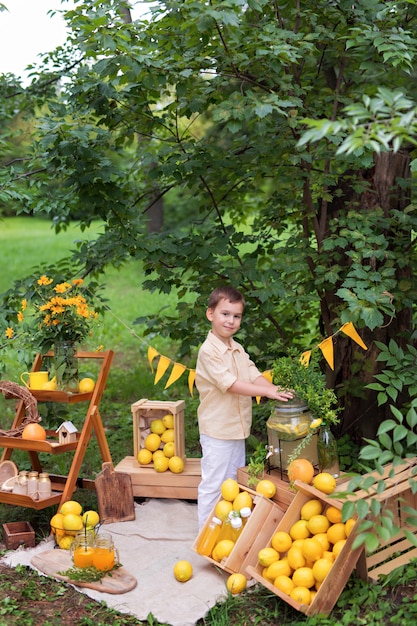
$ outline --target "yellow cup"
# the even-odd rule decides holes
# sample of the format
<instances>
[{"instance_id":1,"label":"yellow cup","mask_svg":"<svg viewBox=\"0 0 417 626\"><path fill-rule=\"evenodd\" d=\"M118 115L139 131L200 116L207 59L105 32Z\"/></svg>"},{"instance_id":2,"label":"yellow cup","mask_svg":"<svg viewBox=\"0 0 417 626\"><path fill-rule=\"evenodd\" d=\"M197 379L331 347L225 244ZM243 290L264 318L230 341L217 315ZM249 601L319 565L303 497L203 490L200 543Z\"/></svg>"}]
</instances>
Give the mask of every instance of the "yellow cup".
<instances>
[{"instance_id":1,"label":"yellow cup","mask_svg":"<svg viewBox=\"0 0 417 626\"><path fill-rule=\"evenodd\" d=\"M35 372L25 372L21 374L20 378L23 383L28 389L35 390L41 390L44 384L48 382L48 371L37 371ZM24 379L28 376L28 380Z\"/></svg>"}]
</instances>

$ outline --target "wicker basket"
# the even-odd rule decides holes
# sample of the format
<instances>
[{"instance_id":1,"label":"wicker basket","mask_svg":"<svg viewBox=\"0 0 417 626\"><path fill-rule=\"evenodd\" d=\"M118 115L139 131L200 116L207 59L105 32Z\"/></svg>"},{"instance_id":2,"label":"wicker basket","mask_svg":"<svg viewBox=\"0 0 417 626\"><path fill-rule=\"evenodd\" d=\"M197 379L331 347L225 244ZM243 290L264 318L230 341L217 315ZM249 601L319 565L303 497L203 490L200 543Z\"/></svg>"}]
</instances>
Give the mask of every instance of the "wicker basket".
<instances>
[{"instance_id":1,"label":"wicker basket","mask_svg":"<svg viewBox=\"0 0 417 626\"><path fill-rule=\"evenodd\" d=\"M15 437L20 437L26 425L30 423L38 423L42 419L37 410L37 400L27 388L10 381L0 381L0 391L6 399L16 398L23 402L26 411L26 415L20 426L10 430L0 430L0 436Z\"/></svg>"}]
</instances>

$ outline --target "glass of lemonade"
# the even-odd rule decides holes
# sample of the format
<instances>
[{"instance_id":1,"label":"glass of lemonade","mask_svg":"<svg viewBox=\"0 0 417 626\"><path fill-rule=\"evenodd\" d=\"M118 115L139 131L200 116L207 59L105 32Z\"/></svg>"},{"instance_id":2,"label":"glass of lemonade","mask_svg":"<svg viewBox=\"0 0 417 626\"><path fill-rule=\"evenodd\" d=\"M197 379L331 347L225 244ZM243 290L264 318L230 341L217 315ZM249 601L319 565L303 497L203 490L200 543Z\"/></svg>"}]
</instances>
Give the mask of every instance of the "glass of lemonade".
<instances>
[{"instance_id":1,"label":"glass of lemonade","mask_svg":"<svg viewBox=\"0 0 417 626\"><path fill-rule=\"evenodd\" d=\"M118 552L109 533L101 533L96 536L95 545L92 562L93 566L102 571L107 571L113 568L115 564L119 561L119 557Z\"/></svg>"}]
</instances>

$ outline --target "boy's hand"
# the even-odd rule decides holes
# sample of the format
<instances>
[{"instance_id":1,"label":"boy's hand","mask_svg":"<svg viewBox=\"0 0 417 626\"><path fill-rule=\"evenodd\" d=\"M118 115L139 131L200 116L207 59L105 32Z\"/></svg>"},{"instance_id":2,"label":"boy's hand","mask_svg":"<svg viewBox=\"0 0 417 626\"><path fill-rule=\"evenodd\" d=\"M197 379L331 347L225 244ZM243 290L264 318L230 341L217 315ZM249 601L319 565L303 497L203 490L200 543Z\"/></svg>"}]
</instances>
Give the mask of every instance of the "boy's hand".
<instances>
[{"instance_id":1,"label":"boy's hand","mask_svg":"<svg viewBox=\"0 0 417 626\"><path fill-rule=\"evenodd\" d=\"M282 402L286 402L289 400L293 399L294 395L294 392L290 390L286 390L279 387L278 386L275 390L275 395L270 399L275 399L280 401Z\"/></svg>"}]
</instances>

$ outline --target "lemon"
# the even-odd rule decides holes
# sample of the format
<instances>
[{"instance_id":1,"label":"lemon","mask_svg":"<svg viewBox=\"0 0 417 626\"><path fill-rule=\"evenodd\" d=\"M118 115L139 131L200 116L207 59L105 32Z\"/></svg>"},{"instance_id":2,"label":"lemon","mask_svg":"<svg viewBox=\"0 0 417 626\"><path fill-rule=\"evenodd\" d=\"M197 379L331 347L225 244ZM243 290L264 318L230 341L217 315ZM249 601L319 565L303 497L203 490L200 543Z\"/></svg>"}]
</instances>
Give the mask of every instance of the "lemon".
<instances>
[{"instance_id":1,"label":"lemon","mask_svg":"<svg viewBox=\"0 0 417 626\"><path fill-rule=\"evenodd\" d=\"M312 569L308 567L301 567L294 571L292 578L293 582L296 587L303 587L310 588L314 586L315 580Z\"/></svg>"},{"instance_id":2,"label":"lemon","mask_svg":"<svg viewBox=\"0 0 417 626\"><path fill-rule=\"evenodd\" d=\"M253 505L253 500L251 495L246 491L241 491L236 497L233 501L233 508L235 511L239 511L243 508L247 507L251 509L252 509Z\"/></svg>"},{"instance_id":3,"label":"lemon","mask_svg":"<svg viewBox=\"0 0 417 626\"><path fill-rule=\"evenodd\" d=\"M344 546L346 542L346 540L345 539L341 539L334 544L333 549L332 551L336 558L339 555Z\"/></svg>"},{"instance_id":4,"label":"lemon","mask_svg":"<svg viewBox=\"0 0 417 626\"><path fill-rule=\"evenodd\" d=\"M51 518L50 523L51 528L54 533L59 529L59 530L63 530L64 528L63 523L64 515L61 513L57 513Z\"/></svg>"},{"instance_id":5,"label":"lemon","mask_svg":"<svg viewBox=\"0 0 417 626\"><path fill-rule=\"evenodd\" d=\"M231 478L224 480L221 486L221 492L222 498L228 501L233 502L238 495L240 490L238 483L234 479Z\"/></svg>"},{"instance_id":6,"label":"lemon","mask_svg":"<svg viewBox=\"0 0 417 626\"><path fill-rule=\"evenodd\" d=\"M151 421L150 427L151 433L156 433L154 434L162 435L166 429L166 428L161 419L156 419Z\"/></svg>"},{"instance_id":7,"label":"lemon","mask_svg":"<svg viewBox=\"0 0 417 626\"><path fill-rule=\"evenodd\" d=\"M192 566L188 561L184 560L179 560L174 566L174 576L178 582L184 582L189 581L193 574L193 570Z\"/></svg>"},{"instance_id":8,"label":"lemon","mask_svg":"<svg viewBox=\"0 0 417 626\"><path fill-rule=\"evenodd\" d=\"M287 559L281 559L274 562L267 567L266 573L266 577L272 581L274 581L278 576L282 575L289 576L292 574L292 570Z\"/></svg>"},{"instance_id":9,"label":"lemon","mask_svg":"<svg viewBox=\"0 0 417 626\"><path fill-rule=\"evenodd\" d=\"M145 439L144 444L145 448L146 448L152 452L156 451L160 446L161 444L161 438L158 434L154 433L150 433Z\"/></svg>"},{"instance_id":10,"label":"lemon","mask_svg":"<svg viewBox=\"0 0 417 626\"><path fill-rule=\"evenodd\" d=\"M314 515L308 520L307 525L308 530L314 535L319 533L323 533L327 532L328 528L330 527L330 523L328 519L325 515L320 514L318 515Z\"/></svg>"},{"instance_id":11,"label":"lemon","mask_svg":"<svg viewBox=\"0 0 417 626\"><path fill-rule=\"evenodd\" d=\"M92 392L95 386L95 382L92 378L86 377L79 381L79 392L82 393L88 393Z\"/></svg>"},{"instance_id":12,"label":"lemon","mask_svg":"<svg viewBox=\"0 0 417 626\"><path fill-rule=\"evenodd\" d=\"M82 512L82 508L81 504L75 501L71 500L69 500L62 504L61 508L60 508L59 512L65 516L69 513L76 515L81 515Z\"/></svg>"},{"instance_id":13,"label":"lemon","mask_svg":"<svg viewBox=\"0 0 417 626\"><path fill-rule=\"evenodd\" d=\"M166 429L173 429L174 427L174 416L171 414L167 414L163 416L162 421Z\"/></svg>"},{"instance_id":14,"label":"lemon","mask_svg":"<svg viewBox=\"0 0 417 626\"><path fill-rule=\"evenodd\" d=\"M326 534L328 539L331 544L336 544L340 540L346 539L346 534L345 525L342 523L331 524Z\"/></svg>"},{"instance_id":15,"label":"lemon","mask_svg":"<svg viewBox=\"0 0 417 626\"><path fill-rule=\"evenodd\" d=\"M152 453L152 460L153 462L157 459L165 456L163 451L162 449L158 449Z\"/></svg>"},{"instance_id":16,"label":"lemon","mask_svg":"<svg viewBox=\"0 0 417 626\"><path fill-rule=\"evenodd\" d=\"M342 515L341 511L337 508L333 506L330 506L326 509L325 514L326 516L331 523L338 523L342 522Z\"/></svg>"},{"instance_id":17,"label":"lemon","mask_svg":"<svg viewBox=\"0 0 417 626\"><path fill-rule=\"evenodd\" d=\"M169 470L174 473L178 474L183 472L185 467L183 459L181 457L174 455L169 460Z\"/></svg>"},{"instance_id":18,"label":"lemon","mask_svg":"<svg viewBox=\"0 0 417 626\"><path fill-rule=\"evenodd\" d=\"M289 576L282 575L278 575L273 582L274 586L285 594L290 595L290 594L294 588L294 584L292 580Z\"/></svg>"},{"instance_id":19,"label":"lemon","mask_svg":"<svg viewBox=\"0 0 417 626\"><path fill-rule=\"evenodd\" d=\"M336 486L336 481L334 477L330 474L326 472L323 472L316 475L313 479L313 486L320 491L327 494L331 494L335 490Z\"/></svg>"},{"instance_id":20,"label":"lemon","mask_svg":"<svg viewBox=\"0 0 417 626\"><path fill-rule=\"evenodd\" d=\"M345 524L345 529L346 535L348 538L352 531L354 526L355 526L356 520L352 518L351 518L347 520Z\"/></svg>"},{"instance_id":21,"label":"lemon","mask_svg":"<svg viewBox=\"0 0 417 626\"><path fill-rule=\"evenodd\" d=\"M323 505L321 501L316 499L311 499L304 504L301 508L300 516L302 520L303 519L309 521L312 516L321 514L323 509Z\"/></svg>"},{"instance_id":22,"label":"lemon","mask_svg":"<svg viewBox=\"0 0 417 626\"><path fill-rule=\"evenodd\" d=\"M221 561L225 557L229 556L234 546L234 541L225 539L218 542L213 550L212 554L212 558L217 561Z\"/></svg>"},{"instance_id":23,"label":"lemon","mask_svg":"<svg viewBox=\"0 0 417 626\"><path fill-rule=\"evenodd\" d=\"M289 550L293 542L291 537L288 532L282 531L278 531L272 536L271 543L272 547L280 553L284 553Z\"/></svg>"},{"instance_id":24,"label":"lemon","mask_svg":"<svg viewBox=\"0 0 417 626\"><path fill-rule=\"evenodd\" d=\"M163 452L166 457L170 458L174 456L175 454L175 443L173 442L169 442L163 445Z\"/></svg>"},{"instance_id":25,"label":"lemon","mask_svg":"<svg viewBox=\"0 0 417 626\"><path fill-rule=\"evenodd\" d=\"M99 524L100 520L99 514L95 511L93 510L89 510L84 513L82 517L84 526L93 527L97 526Z\"/></svg>"},{"instance_id":26,"label":"lemon","mask_svg":"<svg viewBox=\"0 0 417 626\"><path fill-rule=\"evenodd\" d=\"M174 431L174 429L166 429L161 435L161 441L164 443L173 442L175 438Z\"/></svg>"},{"instance_id":27,"label":"lemon","mask_svg":"<svg viewBox=\"0 0 417 626\"><path fill-rule=\"evenodd\" d=\"M306 565L306 561L304 555L303 557L302 548L297 546L292 546L288 552L287 555L288 562L290 566L293 570L300 569L298 568L303 567Z\"/></svg>"},{"instance_id":28,"label":"lemon","mask_svg":"<svg viewBox=\"0 0 417 626\"><path fill-rule=\"evenodd\" d=\"M307 520L299 520L293 524L290 528L289 533L293 540L300 539L304 539L310 536L310 532L307 527Z\"/></svg>"},{"instance_id":29,"label":"lemon","mask_svg":"<svg viewBox=\"0 0 417 626\"><path fill-rule=\"evenodd\" d=\"M246 589L247 581L246 577L240 573L232 573L228 578L226 584L228 590L231 594L236 595L242 592Z\"/></svg>"},{"instance_id":30,"label":"lemon","mask_svg":"<svg viewBox=\"0 0 417 626\"><path fill-rule=\"evenodd\" d=\"M258 560L260 565L266 567L270 566L274 562L279 560L279 553L273 548L267 548L269 547L261 549L258 553Z\"/></svg>"},{"instance_id":31,"label":"lemon","mask_svg":"<svg viewBox=\"0 0 417 626\"><path fill-rule=\"evenodd\" d=\"M318 540L314 538L308 538L304 540L303 546L301 550L303 555L306 560L314 562L321 558L324 550L322 544Z\"/></svg>"},{"instance_id":32,"label":"lemon","mask_svg":"<svg viewBox=\"0 0 417 626\"><path fill-rule=\"evenodd\" d=\"M256 486L256 492L261 494L262 495L267 498L273 498L276 493L276 487L274 483L270 480L266 479L262 479Z\"/></svg>"},{"instance_id":33,"label":"lemon","mask_svg":"<svg viewBox=\"0 0 417 626\"><path fill-rule=\"evenodd\" d=\"M65 534L58 540L58 544L59 548L66 550L70 549L72 544L75 540L74 536L67 535Z\"/></svg>"},{"instance_id":34,"label":"lemon","mask_svg":"<svg viewBox=\"0 0 417 626\"><path fill-rule=\"evenodd\" d=\"M222 499L217 502L217 503L215 507L215 514L219 519L223 521L227 519L229 515L229 514L233 509L233 507L232 502Z\"/></svg>"},{"instance_id":35,"label":"lemon","mask_svg":"<svg viewBox=\"0 0 417 626\"><path fill-rule=\"evenodd\" d=\"M161 455L163 456L160 456L154 460L154 470L157 472L161 473L167 471L169 467L169 463L170 459L168 459L165 455Z\"/></svg>"},{"instance_id":36,"label":"lemon","mask_svg":"<svg viewBox=\"0 0 417 626\"><path fill-rule=\"evenodd\" d=\"M82 516L71 513L64 515L63 523L64 530L69 531L77 531L82 530L83 526L83 521Z\"/></svg>"},{"instance_id":37,"label":"lemon","mask_svg":"<svg viewBox=\"0 0 417 626\"><path fill-rule=\"evenodd\" d=\"M146 448L141 448L143 449L140 449L137 455L137 459L140 465L147 465L152 462L153 458L152 452Z\"/></svg>"},{"instance_id":38,"label":"lemon","mask_svg":"<svg viewBox=\"0 0 417 626\"><path fill-rule=\"evenodd\" d=\"M330 543L327 537L327 533L318 533L314 535L314 538L320 542L322 546L324 551L329 550L330 547Z\"/></svg>"},{"instance_id":39,"label":"lemon","mask_svg":"<svg viewBox=\"0 0 417 626\"><path fill-rule=\"evenodd\" d=\"M297 586L289 594L292 599L302 605L309 605L311 602L311 593L309 589L305 587L301 587Z\"/></svg>"},{"instance_id":40,"label":"lemon","mask_svg":"<svg viewBox=\"0 0 417 626\"><path fill-rule=\"evenodd\" d=\"M332 551L326 550L323 553L323 557L321 558L325 558L331 561L333 563L336 557L336 556Z\"/></svg>"},{"instance_id":41,"label":"lemon","mask_svg":"<svg viewBox=\"0 0 417 626\"><path fill-rule=\"evenodd\" d=\"M319 582L323 581L333 566L333 562L328 559L324 558L319 558L313 565L312 569L315 580Z\"/></svg>"}]
</instances>

